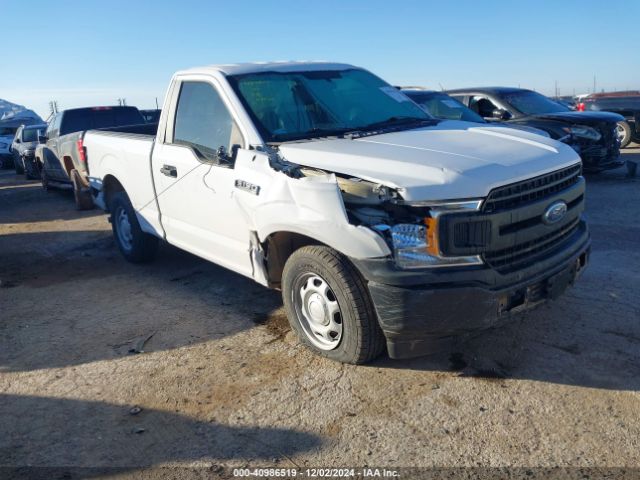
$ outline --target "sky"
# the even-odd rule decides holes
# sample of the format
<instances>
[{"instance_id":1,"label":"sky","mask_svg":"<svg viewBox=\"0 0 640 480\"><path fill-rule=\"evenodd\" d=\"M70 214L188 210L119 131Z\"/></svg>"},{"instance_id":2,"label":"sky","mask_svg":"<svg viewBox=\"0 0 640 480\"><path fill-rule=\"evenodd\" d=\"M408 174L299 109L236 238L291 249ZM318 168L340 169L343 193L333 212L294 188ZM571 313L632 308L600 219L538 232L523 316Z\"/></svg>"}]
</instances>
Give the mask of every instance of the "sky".
<instances>
[{"instance_id":1,"label":"sky","mask_svg":"<svg viewBox=\"0 0 640 480\"><path fill-rule=\"evenodd\" d=\"M366 68L394 85L417 85L435 89L493 85L520 86L553 95L557 84L561 96L591 92L595 74L597 90L640 89L640 53L637 23L640 16L640 0L605 2L600 0L478 1L395 1L183 0L179 1L157 0L57 0L0 0L4 53L0 68L0 98L32 108L46 119L50 100L57 100L60 109L96 105L115 105L120 97L140 108L154 108L157 97L160 106L171 75L177 70L208 64L288 60L319 60L345 62Z\"/></svg>"}]
</instances>

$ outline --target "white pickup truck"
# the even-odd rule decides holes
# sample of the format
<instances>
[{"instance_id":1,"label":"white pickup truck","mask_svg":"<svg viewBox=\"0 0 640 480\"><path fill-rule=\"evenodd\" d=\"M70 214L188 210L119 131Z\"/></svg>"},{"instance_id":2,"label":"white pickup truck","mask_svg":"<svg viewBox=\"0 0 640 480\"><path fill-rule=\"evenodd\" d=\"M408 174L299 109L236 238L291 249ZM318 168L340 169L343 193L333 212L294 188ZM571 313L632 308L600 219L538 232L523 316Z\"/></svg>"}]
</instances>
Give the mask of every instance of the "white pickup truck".
<instances>
[{"instance_id":1,"label":"white pickup truck","mask_svg":"<svg viewBox=\"0 0 640 480\"><path fill-rule=\"evenodd\" d=\"M391 358L406 358L431 352L449 339L496 325L513 314L560 295L586 265L590 248L589 232L583 218L585 184L578 155L567 145L527 132L495 126L434 119L402 93L368 71L347 64L292 62L209 66L176 73L172 78L158 125L88 131L84 138L90 183L96 204L109 211L117 245L128 261L141 262L153 259L160 239L270 287L280 289L290 324L305 344L326 357L343 362L363 363L379 355L386 348Z\"/></svg>"}]
</instances>

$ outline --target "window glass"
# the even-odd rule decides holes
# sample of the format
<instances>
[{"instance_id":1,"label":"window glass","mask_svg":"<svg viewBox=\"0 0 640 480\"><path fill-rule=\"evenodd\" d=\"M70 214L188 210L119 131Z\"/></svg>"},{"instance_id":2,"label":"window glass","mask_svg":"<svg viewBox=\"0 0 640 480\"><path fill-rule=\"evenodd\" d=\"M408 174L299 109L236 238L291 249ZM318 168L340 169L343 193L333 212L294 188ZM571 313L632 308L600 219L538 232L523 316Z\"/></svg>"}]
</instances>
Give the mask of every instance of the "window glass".
<instances>
[{"instance_id":1,"label":"window glass","mask_svg":"<svg viewBox=\"0 0 640 480\"><path fill-rule=\"evenodd\" d=\"M469 108L475 112L482 117L489 118L493 116L493 111L498 108L492 101L485 97L481 96L473 96L470 101Z\"/></svg>"},{"instance_id":2,"label":"window glass","mask_svg":"<svg viewBox=\"0 0 640 480\"><path fill-rule=\"evenodd\" d=\"M569 108L556 102L545 96L536 92L523 90L502 94L502 98L514 108L524 114L529 115L533 115L550 113L565 112L570 110Z\"/></svg>"},{"instance_id":3,"label":"window glass","mask_svg":"<svg viewBox=\"0 0 640 480\"><path fill-rule=\"evenodd\" d=\"M84 130L143 124L145 123L144 119L136 107L95 107L93 108L70 110L64 113L64 119L60 134L63 135Z\"/></svg>"},{"instance_id":4,"label":"window glass","mask_svg":"<svg viewBox=\"0 0 640 480\"><path fill-rule=\"evenodd\" d=\"M217 92L211 84L203 82L184 82L181 87L177 108L174 129L174 143L190 146L199 154L210 160L215 160L217 151L222 145L229 153L233 144L240 144L239 133L230 113Z\"/></svg>"},{"instance_id":5,"label":"window glass","mask_svg":"<svg viewBox=\"0 0 640 480\"><path fill-rule=\"evenodd\" d=\"M485 123L484 119L457 100L445 94L433 92L427 93L408 93L409 97L428 111L432 115L437 118L453 120L460 120L481 123Z\"/></svg>"},{"instance_id":6,"label":"window glass","mask_svg":"<svg viewBox=\"0 0 640 480\"><path fill-rule=\"evenodd\" d=\"M22 141L25 142L33 142L38 141L38 136L40 136L44 134L44 127L42 128L27 128L23 130L22 135Z\"/></svg>"},{"instance_id":7,"label":"window glass","mask_svg":"<svg viewBox=\"0 0 640 480\"><path fill-rule=\"evenodd\" d=\"M11 137L15 136L16 130L17 132L17 127L0 127L0 136L11 136Z\"/></svg>"},{"instance_id":8,"label":"window glass","mask_svg":"<svg viewBox=\"0 0 640 480\"><path fill-rule=\"evenodd\" d=\"M352 130L366 129L403 120L428 120L433 118L410 100L404 94L367 71L356 69L331 71L281 72L255 73L228 77L239 97L254 120L266 142L280 142L326 135L333 135Z\"/></svg>"}]
</instances>

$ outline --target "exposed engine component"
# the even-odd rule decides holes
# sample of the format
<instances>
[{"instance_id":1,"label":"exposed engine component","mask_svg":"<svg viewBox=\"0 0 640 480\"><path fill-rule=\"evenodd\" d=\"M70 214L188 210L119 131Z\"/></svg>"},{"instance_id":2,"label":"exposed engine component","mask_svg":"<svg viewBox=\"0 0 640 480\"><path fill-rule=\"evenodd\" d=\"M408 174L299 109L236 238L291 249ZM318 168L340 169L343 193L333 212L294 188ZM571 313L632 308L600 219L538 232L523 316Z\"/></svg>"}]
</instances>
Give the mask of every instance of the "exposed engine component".
<instances>
[{"instance_id":1,"label":"exposed engine component","mask_svg":"<svg viewBox=\"0 0 640 480\"><path fill-rule=\"evenodd\" d=\"M395 198L390 189L386 186L367 181L355 177L345 178L347 177L336 176L338 185L342 193L345 204L360 205L378 205L382 203L389 202ZM327 175L326 171L301 166L300 171L304 176Z\"/></svg>"}]
</instances>

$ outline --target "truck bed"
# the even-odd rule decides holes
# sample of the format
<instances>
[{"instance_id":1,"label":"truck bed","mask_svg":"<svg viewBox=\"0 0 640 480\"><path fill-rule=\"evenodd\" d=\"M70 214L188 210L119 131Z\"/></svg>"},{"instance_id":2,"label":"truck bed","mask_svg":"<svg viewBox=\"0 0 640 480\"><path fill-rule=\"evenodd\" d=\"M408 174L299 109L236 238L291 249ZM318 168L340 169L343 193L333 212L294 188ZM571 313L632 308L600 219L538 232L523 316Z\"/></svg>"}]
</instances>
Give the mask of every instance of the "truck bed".
<instances>
[{"instance_id":1,"label":"truck bed","mask_svg":"<svg viewBox=\"0 0 640 480\"><path fill-rule=\"evenodd\" d=\"M152 124L145 124L86 131L84 139L89 173L89 181L94 191L102 191L102 182L107 182L111 176L121 183L138 215L142 228L146 231L155 233L160 229L150 162L157 126ZM104 207L104 198L100 197L96 199L99 206Z\"/></svg>"}]
</instances>

